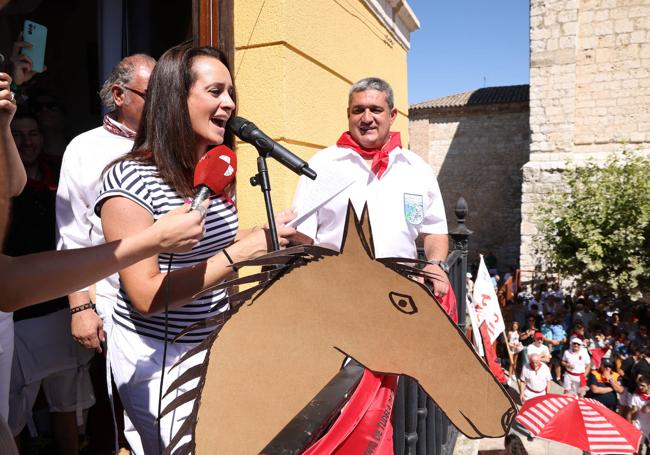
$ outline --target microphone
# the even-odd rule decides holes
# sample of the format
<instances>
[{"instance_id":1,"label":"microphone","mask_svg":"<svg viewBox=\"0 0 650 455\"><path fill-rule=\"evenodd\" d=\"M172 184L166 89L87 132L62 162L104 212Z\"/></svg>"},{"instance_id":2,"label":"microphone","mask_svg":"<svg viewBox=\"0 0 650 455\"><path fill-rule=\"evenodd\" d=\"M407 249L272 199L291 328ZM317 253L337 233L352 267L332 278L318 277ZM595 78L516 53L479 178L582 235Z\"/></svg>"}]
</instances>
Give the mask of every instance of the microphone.
<instances>
[{"instance_id":1,"label":"microphone","mask_svg":"<svg viewBox=\"0 0 650 455\"><path fill-rule=\"evenodd\" d=\"M194 175L194 187L198 190L191 204L191 209L195 210L202 202L213 194L222 194L224 190L234 179L236 174L237 162L235 153L228 147L223 144L213 148L203 155L197 163Z\"/></svg>"},{"instance_id":2,"label":"microphone","mask_svg":"<svg viewBox=\"0 0 650 455\"><path fill-rule=\"evenodd\" d=\"M309 167L307 162L303 160L270 138L253 123L241 117L234 116L229 119L227 126L230 131L242 140L255 146L261 154L270 156L294 172L299 175L304 175L313 180L317 177L316 172Z\"/></svg>"}]
</instances>

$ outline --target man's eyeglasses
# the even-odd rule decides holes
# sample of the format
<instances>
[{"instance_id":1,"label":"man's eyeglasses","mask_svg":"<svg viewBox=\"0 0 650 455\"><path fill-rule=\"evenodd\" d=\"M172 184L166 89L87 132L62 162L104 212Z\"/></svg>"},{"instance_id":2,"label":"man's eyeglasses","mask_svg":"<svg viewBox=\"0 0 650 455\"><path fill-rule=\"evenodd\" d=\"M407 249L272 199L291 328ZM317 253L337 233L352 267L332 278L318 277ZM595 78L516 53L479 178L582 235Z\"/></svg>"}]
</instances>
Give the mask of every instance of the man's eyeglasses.
<instances>
[{"instance_id":1,"label":"man's eyeglasses","mask_svg":"<svg viewBox=\"0 0 650 455\"><path fill-rule=\"evenodd\" d=\"M122 86L122 88L132 92L139 96L144 100L146 95L146 91L140 91L127 86Z\"/></svg>"}]
</instances>

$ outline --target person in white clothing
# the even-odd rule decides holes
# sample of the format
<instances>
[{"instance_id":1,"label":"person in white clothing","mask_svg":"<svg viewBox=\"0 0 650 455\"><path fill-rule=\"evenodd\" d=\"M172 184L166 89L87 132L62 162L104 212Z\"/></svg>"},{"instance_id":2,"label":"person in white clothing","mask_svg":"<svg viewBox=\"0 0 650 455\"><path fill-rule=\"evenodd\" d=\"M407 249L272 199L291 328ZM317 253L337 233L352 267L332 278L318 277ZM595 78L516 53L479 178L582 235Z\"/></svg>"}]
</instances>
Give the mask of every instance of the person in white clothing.
<instances>
[{"instance_id":1,"label":"person in white clothing","mask_svg":"<svg viewBox=\"0 0 650 455\"><path fill-rule=\"evenodd\" d=\"M570 339L570 348L564 352L562 359L562 364L565 368L565 372L563 381L563 385L565 394L572 394L580 397L584 396L587 389L586 382L586 376L590 370L591 360L588 354L583 348L583 342L580 338L574 337Z\"/></svg>"},{"instance_id":2,"label":"person in white clothing","mask_svg":"<svg viewBox=\"0 0 650 455\"><path fill-rule=\"evenodd\" d=\"M105 242L100 221L93 210L101 182L101 175L108 164L130 151L140 120L149 78L156 61L148 55L137 54L123 59L114 67L104 83L100 92L102 103L108 111L101 126L81 134L72 140L64 152L56 203L56 213L58 240L56 249L63 250L92 246ZM95 289L96 297L91 297L88 287L68 296L70 308L78 307L92 301L96 304L97 314L93 311L80 311L73 314L71 322L72 337L84 347L101 352L101 344L105 339L105 334L111 322L110 311L118 289L118 278L116 274L97 283Z\"/></svg>"},{"instance_id":3,"label":"person in white clothing","mask_svg":"<svg viewBox=\"0 0 650 455\"><path fill-rule=\"evenodd\" d=\"M311 238L315 244L336 250L340 249L349 199L359 216L367 203L371 223L376 258L392 257L417 258L416 240L419 236L423 241L426 258L430 263L424 269L431 274L434 293L439 297L448 293L449 283L444 269L448 250L447 224L443 202L434 170L416 154L401 147L400 134L389 130L397 116L391 86L380 78L366 78L354 84L350 90L347 110L349 131L344 133L335 145L318 152L308 163L319 175L314 181L301 177L294 196L294 206L298 214L296 225L297 230Z\"/></svg>"},{"instance_id":4,"label":"person in white clothing","mask_svg":"<svg viewBox=\"0 0 650 455\"><path fill-rule=\"evenodd\" d=\"M643 433L644 444L648 444L648 439L650 436L650 377L645 374L640 374L636 380L637 388L630 401L630 405L632 410L632 418L635 424Z\"/></svg>"},{"instance_id":5,"label":"person in white clothing","mask_svg":"<svg viewBox=\"0 0 650 455\"><path fill-rule=\"evenodd\" d=\"M99 93L102 103L108 112L104 117L102 126L83 133L73 139L66 149L63 158L56 202L56 214L58 241L56 249L65 250L97 245L105 242L100 219L94 212L93 208L101 185L101 176L108 164L130 151L139 125L150 75L156 62L153 58L144 54L136 54L122 59L110 72ZM112 309L119 287L117 273L91 286L68 295L70 309L81 307L90 302L95 304L96 311L84 310L72 313L70 326L72 337L83 347L101 352L112 322ZM135 433L129 417L124 415L124 433ZM129 439L136 446L137 436L133 434Z\"/></svg>"},{"instance_id":6,"label":"person in white clothing","mask_svg":"<svg viewBox=\"0 0 650 455\"><path fill-rule=\"evenodd\" d=\"M523 366L519 382L520 396L522 403L529 399L539 396L545 395L550 392L550 385L552 380L550 370L546 364L542 362L538 354L529 354L529 362Z\"/></svg>"},{"instance_id":7,"label":"person in white clothing","mask_svg":"<svg viewBox=\"0 0 650 455\"><path fill-rule=\"evenodd\" d=\"M219 327L213 326L195 330L176 340L176 336L195 323L211 317L225 317L230 308L226 289L215 289L215 285L232 276L234 263L260 256L268 252L267 233L261 229L242 230L238 226L238 212L229 187L223 194L214 195L206 214L205 237L189 253L172 255L162 252L120 271L120 288L113 306L113 325L108 337L108 354L114 379L126 411L138 434L142 447L132 450L136 455L160 453L172 442L182 445L190 440L188 434L173 440L192 411L193 400L183 402L170 413L159 418L159 412L183 393L198 386L198 378L175 388L163 397L160 391L168 388L176 378L204 359L205 354L193 350ZM141 122L132 150L113 164L105 174L95 210L101 216L103 233L108 241L138 234L185 200L194 196L193 174L198 161L213 146L223 144L232 145L226 125L235 110L235 90L225 54L212 47L194 47L184 44L169 49L161 56L152 72ZM285 247L296 230L278 222L279 244ZM189 357L174 367L186 353Z\"/></svg>"},{"instance_id":8,"label":"person in white clothing","mask_svg":"<svg viewBox=\"0 0 650 455\"><path fill-rule=\"evenodd\" d=\"M537 354L542 362L548 364L551 359L551 355L549 350L547 346L543 344L544 338L542 332L535 332L533 344L531 344L526 347L528 358L533 354Z\"/></svg>"}]
</instances>

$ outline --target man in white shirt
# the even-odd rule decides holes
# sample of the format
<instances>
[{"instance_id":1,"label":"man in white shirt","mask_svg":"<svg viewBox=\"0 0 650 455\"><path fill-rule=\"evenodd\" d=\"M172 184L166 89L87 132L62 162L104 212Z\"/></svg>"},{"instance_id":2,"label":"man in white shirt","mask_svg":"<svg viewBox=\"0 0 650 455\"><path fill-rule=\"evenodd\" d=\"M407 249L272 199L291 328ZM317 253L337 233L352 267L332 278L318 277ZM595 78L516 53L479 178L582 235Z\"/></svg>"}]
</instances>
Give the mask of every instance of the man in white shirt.
<instances>
[{"instance_id":1,"label":"man in white shirt","mask_svg":"<svg viewBox=\"0 0 650 455\"><path fill-rule=\"evenodd\" d=\"M546 364L550 362L551 358L550 352L547 346L543 344L544 338L542 332L537 331L534 336L534 343L527 346L527 352L528 358L535 354L539 356L540 361Z\"/></svg>"},{"instance_id":2,"label":"man in white shirt","mask_svg":"<svg viewBox=\"0 0 650 455\"><path fill-rule=\"evenodd\" d=\"M101 181L101 175L107 165L129 151L133 145L133 139L138 128L149 78L156 61L143 53L123 58L111 71L100 92L101 101L110 112L105 115L102 126L86 132L74 138L67 147L63 159L56 203L56 211L58 239L57 248L61 250L85 247L104 243L100 220L94 213L93 209ZM110 325L112 304L118 289L118 280L116 274L97 283L95 289L96 299L90 296L92 289L85 288L68 296L70 308L78 307L95 300L97 313L91 309L76 312L72 315L71 326L73 338L83 346L101 352L101 344Z\"/></svg>"},{"instance_id":3,"label":"man in white shirt","mask_svg":"<svg viewBox=\"0 0 650 455\"><path fill-rule=\"evenodd\" d=\"M539 396L545 395L550 392L550 385L552 380L550 370L548 366L542 362L538 354L529 354L529 362L523 366L519 382L520 396L522 403L529 399Z\"/></svg>"},{"instance_id":4,"label":"man in white shirt","mask_svg":"<svg viewBox=\"0 0 650 455\"><path fill-rule=\"evenodd\" d=\"M576 396L583 397L587 389L586 376L590 372L591 359L588 353L583 347L584 343L580 338L574 337L570 339L570 348L563 353L562 364L565 368L563 384L565 394L572 394Z\"/></svg>"},{"instance_id":5,"label":"man in white shirt","mask_svg":"<svg viewBox=\"0 0 650 455\"><path fill-rule=\"evenodd\" d=\"M394 257L417 258L416 240L419 236L423 241L426 258L430 263L424 269L431 274L434 293L440 297L446 295L449 287L445 261L448 251L447 225L443 202L433 169L416 154L402 148L399 133L389 131L397 115L391 86L379 78L366 78L354 84L350 89L347 114L349 130L340 137L336 145L318 152L308 163L318 174L318 178L313 181L301 176L294 199L294 206L298 214L296 225L297 230L313 239L315 244L340 251L348 203L350 199L358 215L362 213L364 203L368 205L376 258Z\"/></svg>"}]
</instances>

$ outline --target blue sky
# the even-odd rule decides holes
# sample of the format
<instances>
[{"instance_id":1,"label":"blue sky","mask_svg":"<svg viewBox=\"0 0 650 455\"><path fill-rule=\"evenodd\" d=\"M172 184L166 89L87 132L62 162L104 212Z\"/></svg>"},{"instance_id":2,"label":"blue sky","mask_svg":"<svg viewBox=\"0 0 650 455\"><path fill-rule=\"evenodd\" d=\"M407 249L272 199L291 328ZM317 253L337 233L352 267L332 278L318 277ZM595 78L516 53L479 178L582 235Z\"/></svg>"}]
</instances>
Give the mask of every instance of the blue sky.
<instances>
[{"instance_id":1,"label":"blue sky","mask_svg":"<svg viewBox=\"0 0 650 455\"><path fill-rule=\"evenodd\" d=\"M526 84L529 80L529 2L525 0L407 0L420 22L421 28L411 35L411 47L408 56L409 104L488 86Z\"/></svg>"}]
</instances>

